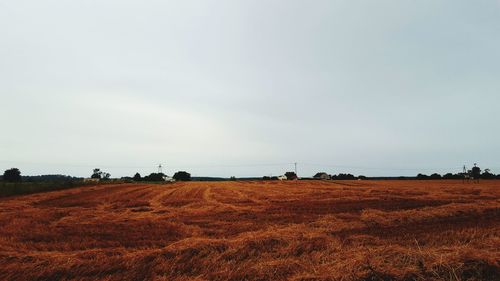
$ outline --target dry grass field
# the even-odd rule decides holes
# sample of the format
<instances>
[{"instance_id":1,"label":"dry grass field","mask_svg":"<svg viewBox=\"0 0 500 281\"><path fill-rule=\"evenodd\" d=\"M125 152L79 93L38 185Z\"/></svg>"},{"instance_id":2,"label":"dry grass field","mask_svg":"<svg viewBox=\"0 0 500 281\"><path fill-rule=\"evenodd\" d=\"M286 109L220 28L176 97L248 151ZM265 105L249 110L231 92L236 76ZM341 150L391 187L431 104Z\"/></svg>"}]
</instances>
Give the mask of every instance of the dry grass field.
<instances>
[{"instance_id":1,"label":"dry grass field","mask_svg":"<svg viewBox=\"0 0 500 281\"><path fill-rule=\"evenodd\" d=\"M478 184L442 180L438 181L386 181L212 182L193 182L162 185L126 184L88 187L0 199L0 280L368 280L500 280L500 181L483 181Z\"/></svg>"}]
</instances>

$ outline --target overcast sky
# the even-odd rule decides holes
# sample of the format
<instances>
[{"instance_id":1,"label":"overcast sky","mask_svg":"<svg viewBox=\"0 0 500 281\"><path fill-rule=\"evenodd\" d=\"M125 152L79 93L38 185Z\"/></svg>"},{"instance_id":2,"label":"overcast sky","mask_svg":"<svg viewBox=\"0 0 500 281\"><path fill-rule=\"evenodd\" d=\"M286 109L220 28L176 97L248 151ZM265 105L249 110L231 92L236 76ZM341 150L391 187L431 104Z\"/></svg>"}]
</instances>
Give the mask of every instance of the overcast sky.
<instances>
[{"instance_id":1,"label":"overcast sky","mask_svg":"<svg viewBox=\"0 0 500 281\"><path fill-rule=\"evenodd\" d=\"M230 176L258 176L283 173L298 162L299 176L310 176L319 171L375 175L414 175L418 172L459 172L463 164L492 168L496 174L500 171L500 1L421 0L272 1L128 1L0 0L0 169L19 167L24 175L55 173L89 177L92 167L101 167L115 177L154 172L157 163L163 163L168 174L184 169L195 175Z\"/></svg>"}]
</instances>

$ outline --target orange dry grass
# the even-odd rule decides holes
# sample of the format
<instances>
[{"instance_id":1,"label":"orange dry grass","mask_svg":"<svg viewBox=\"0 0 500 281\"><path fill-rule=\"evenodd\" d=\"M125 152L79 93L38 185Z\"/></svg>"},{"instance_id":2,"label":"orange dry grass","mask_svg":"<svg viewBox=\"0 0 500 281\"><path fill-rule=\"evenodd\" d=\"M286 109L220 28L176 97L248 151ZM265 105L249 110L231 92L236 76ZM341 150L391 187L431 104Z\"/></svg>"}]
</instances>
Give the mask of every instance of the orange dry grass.
<instances>
[{"instance_id":1,"label":"orange dry grass","mask_svg":"<svg viewBox=\"0 0 500 281\"><path fill-rule=\"evenodd\" d=\"M0 280L310 280L500 280L500 181L483 181L479 184L463 184L459 181L373 181L301 182L196 182L167 185L148 185L130 184L90 187L10 198L0 200Z\"/></svg>"}]
</instances>

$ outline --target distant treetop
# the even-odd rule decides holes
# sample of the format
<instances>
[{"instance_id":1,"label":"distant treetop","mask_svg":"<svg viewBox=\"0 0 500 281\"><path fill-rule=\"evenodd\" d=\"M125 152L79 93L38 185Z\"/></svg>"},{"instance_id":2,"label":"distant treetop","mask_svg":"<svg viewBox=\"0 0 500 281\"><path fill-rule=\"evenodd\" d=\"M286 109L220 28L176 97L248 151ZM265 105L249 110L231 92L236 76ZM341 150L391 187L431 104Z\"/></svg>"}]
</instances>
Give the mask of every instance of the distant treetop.
<instances>
[{"instance_id":1,"label":"distant treetop","mask_svg":"<svg viewBox=\"0 0 500 281\"><path fill-rule=\"evenodd\" d=\"M185 171L177 171L173 176L173 178L177 181L190 181L191 179L191 174Z\"/></svg>"},{"instance_id":2,"label":"distant treetop","mask_svg":"<svg viewBox=\"0 0 500 281\"><path fill-rule=\"evenodd\" d=\"M13 182L20 182L22 179L20 170L17 168L13 168L6 170L3 175L3 179L4 181Z\"/></svg>"}]
</instances>

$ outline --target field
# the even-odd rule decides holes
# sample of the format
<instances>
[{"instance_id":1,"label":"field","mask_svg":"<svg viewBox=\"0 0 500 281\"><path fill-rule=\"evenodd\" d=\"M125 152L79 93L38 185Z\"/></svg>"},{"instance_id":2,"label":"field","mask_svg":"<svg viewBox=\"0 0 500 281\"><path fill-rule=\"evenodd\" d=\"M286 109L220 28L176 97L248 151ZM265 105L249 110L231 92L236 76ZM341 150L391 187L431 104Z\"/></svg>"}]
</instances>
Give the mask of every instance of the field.
<instances>
[{"instance_id":1,"label":"field","mask_svg":"<svg viewBox=\"0 0 500 281\"><path fill-rule=\"evenodd\" d=\"M162 185L124 184L86 187L0 199L0 280L310 280L500 280L500 181L483 181L478 184L442 180L436 181L318 181L191 182Z\"/></svg>"}]
</instances>

